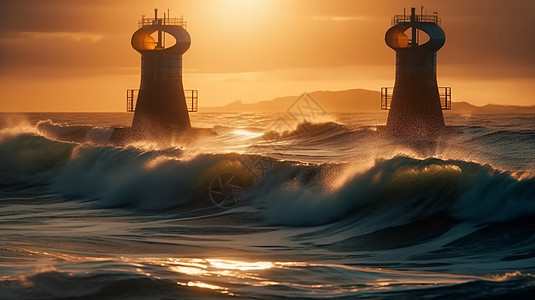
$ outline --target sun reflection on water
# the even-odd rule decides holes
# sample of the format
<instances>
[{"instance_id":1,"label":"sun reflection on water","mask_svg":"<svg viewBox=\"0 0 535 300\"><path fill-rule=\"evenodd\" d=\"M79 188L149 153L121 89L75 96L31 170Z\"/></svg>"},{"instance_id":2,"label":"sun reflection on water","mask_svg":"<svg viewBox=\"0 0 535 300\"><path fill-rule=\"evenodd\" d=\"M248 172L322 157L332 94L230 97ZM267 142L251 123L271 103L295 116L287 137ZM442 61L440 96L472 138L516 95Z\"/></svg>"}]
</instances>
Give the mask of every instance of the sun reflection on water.
<instances>
[{"instance_id":1,"label":"sun reflection on water","mask_svg":"<svg viewBox=\"0 0 535 300\"><path fill-rule=\"evenodd\" d=\"M273 263L260 261L261 262L247 262L231 260L213 259L207 259L210 265L218 269L237 270L245 271L250 270L261 270L268 269L273 267Z\"/></svg>"},{"instance_id":2,"label":"sun reflection on water","mask_svg":"<svg viewBox=\"0 0 535 300\"><path fill-rule=\"evenodd\" d=\"M272 292L284 289L286 293L306 294L326 297L336 295L351 295L355 292L427 287L441 285L461 284L472 281L503 281L514 277L534 275L517 272L507 273L503 275L481 276L426 272L367 267L338 264L289 261L284 262L272 261L250 261L220 258L192 258L115 256L89 256L19 248L11 251L28 253L33 256L38 256L42 261L42 266L34 271L18 278L11 276L0 276L0 281L15 280L22 285L32 285L32 274L49 271L60 272L73 276L85 272L83 266L89 263L96 263L103 269L129 273L135 273L156 279L172 279L177 285L214 291L221 294L235 296L253 288L268 289ZM330 278L325 274L337 274L338 280ZM42 269L43 266L53 266L55 269Z\"/></svg>"},{"instance_id":3,"label":"sun reflection on water","mask_svg":"<svg viewBox=\"0 0 535 300\"><path fill-rule=\"evenodd\" d=\"M242 137L246 139L253 139L261 136L265 133L261 132L255 132L243 129L236 129L232 131L232 135L233 134L236 136Z\"/></svg>"}]
</instances>

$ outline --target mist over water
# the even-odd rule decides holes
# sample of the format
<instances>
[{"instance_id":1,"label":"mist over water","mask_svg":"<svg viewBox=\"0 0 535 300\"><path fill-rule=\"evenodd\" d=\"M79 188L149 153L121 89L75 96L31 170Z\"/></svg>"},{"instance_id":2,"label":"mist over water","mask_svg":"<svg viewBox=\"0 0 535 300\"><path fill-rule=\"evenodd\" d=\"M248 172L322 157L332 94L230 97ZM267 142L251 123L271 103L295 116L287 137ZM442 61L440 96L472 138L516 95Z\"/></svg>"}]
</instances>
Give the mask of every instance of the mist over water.
<instances>
[{"instance_id":1,"label":"mist over water","mask_svg":"<svg viewBox=\"0 0 535 300\"><path fill-rule=\"evenodd\" d=\"M0 114L0 299L124 298L131 299L200 298L395 298L481 298L504 297L527 298L535 292L535 124L533 115L446 115L446 123L457 128L455 133L432 141L392 139L381 135L376 127L385 123L386 114L334 114L299 123L286 116L269 113L215 114L192 114L192 125L203 134L164 145L140 141L122 148L107 144L113 126L129 126L131 114L35 114Z\"/></svg>"}]
</instances>

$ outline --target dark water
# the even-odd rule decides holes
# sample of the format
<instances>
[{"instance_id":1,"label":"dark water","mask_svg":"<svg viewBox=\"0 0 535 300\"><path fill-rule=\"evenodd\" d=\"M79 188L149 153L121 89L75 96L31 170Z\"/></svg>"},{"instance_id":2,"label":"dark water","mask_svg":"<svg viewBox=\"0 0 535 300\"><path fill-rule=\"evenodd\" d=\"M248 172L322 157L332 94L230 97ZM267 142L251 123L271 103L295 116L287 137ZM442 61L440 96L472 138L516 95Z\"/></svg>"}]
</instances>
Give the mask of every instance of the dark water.
<instances>
[{"instance_id":1,"label":"dark water","mask_svg":"<svg viewBox=\"0 0 535 300\"><path fill-rule=\"evenodd\" d=\"M435 140L396 140L380 135L376 126L385 122L385 114L349 114L327 115L299 123L282 114L192 114L193 126L206 129L198 136L164 145L137 143L123 148L106 145L113 125L129 125L130 114L41 114L0 114L0 299L102 299L265 298L416 299L424 298L491 299L529 299L535 292L535 115L446 115L446 122L457 129L449 136Z\"/></svg>"}]
</instances>

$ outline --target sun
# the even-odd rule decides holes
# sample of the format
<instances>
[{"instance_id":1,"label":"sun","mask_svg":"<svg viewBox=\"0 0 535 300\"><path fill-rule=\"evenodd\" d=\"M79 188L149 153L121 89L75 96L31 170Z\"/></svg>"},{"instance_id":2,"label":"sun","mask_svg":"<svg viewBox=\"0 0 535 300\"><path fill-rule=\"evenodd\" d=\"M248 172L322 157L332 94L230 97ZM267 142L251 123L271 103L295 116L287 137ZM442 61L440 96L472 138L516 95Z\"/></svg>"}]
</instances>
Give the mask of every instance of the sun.
<instances>
[{"instance_id":1,"label":"sun","mask_svg":"<svg viewBox=\"0 0 535 300\"><path fill-rule=\"evenodd\" d=\"M223 22L215 25L220 26L234 25L245 26L251 26L265 18L269 17L273 7L273 3L269 0L211 0L204 2L206 6L202 8L205 9L205 13L210 15L210 22Z\"/></svg>"},{"instance_id":2,"label":"sun","mask_svg":"<svg viewBox=\"0 0 535 300\"><path fill-rule=\"evenodd\" d=\"M219 0L215 1L220 5L223 10L227 10L229 13L233 13L237 16L240 16L244 14L260 12L268 7L269 7L269 0Z\"/></svg>"}]
</instances>

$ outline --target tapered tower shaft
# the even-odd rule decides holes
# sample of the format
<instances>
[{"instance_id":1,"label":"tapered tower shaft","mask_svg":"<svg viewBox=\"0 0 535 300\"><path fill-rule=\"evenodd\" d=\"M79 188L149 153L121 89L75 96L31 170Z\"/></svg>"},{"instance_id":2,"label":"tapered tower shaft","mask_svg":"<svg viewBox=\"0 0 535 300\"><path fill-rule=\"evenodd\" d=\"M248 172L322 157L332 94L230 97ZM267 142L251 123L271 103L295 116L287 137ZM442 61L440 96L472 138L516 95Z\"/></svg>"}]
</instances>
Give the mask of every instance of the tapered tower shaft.
<instances>
[{"instance_id":1,"label":"tapered tower shaft","mask_svg":"<svg viewBox=\"0 0 535 300\"><path fill-rule=\"evenodd\" d=\"M191 127L182 80L182 56L188 49L191 42L190 37L185 28L185 22L180 18L158 18L156 10L154 18L143 18L140 22L140 28L133 34L131 42L133 48L141 54L141 81L132 126L132 132L142 138L146 137L151 139L158 138L166 138L183 132Z\"/></svg>"},{"instance_id":2,"label":"tapered tower shaft","mask_svg":"<svg viewBox=\"0 0 535 300\"><path fill-rule=\"evenodd\" d=\"M396 51L396 65L395 84L391 100L390 109L387 122L387 128L388 132L401 135L433 135L442 131L445 127L440 96L436 76L436 52L445 44L445 34L439 25L440 21L437 15L417 15L413 7L410 16L401 15L394 17L392 26L385 35L386 44ZM430 38L423 44L418 43L422 32ZM409 31L411 36L406 35Z\"/></svg>"}]
</instances>

